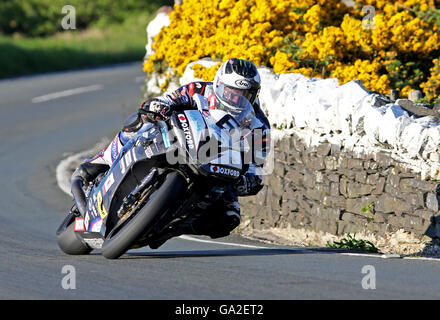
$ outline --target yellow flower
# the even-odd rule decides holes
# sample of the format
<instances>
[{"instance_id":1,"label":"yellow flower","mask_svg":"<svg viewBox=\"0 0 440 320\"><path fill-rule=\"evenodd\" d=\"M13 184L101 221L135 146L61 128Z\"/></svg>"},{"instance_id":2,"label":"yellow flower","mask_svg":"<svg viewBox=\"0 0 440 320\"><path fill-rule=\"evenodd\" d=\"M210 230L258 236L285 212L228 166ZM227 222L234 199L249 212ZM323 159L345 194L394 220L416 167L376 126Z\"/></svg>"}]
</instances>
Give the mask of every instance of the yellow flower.
<instances>
[{"instance_id":1,"label":"yellow flower","mask_svg":"<svg viewBox=\"0 0 440 320\"><path fill-rule=\"evenodd\" d=\"M310 77L337 77L341 83L356 79L362 80L368 89L386 93L394 86L403 87L402 93L414 88L414 82L406 81L403 85L396 82L395 76L407 73L411 64L426 65L426 61L433 61L433 66L428 74L417 80L426 95L432 99L437 95L440 87L440 69L438 61L440 45L440 33L436 24L419 17L414 13L418 10L423 12L440 5L440 0L406 0L398 1L378 0L357 0L354 8L349 7L339 0L210 0L203 2L192 0L186 0L170 14L170 25L163 28L155 38L153 46L155 53L144 62L143 70L149 73L171 67L176 76L182 75L188 64L205 57L224 61L228 58L235 57L249 60L260 66L271 67L276 73L299 72ZM193 68L197 77L210 81L215 73L217 67L207 68L195 64ZM365 28L362 21L367 15L361 9L367 5L373 6L376 10L372 29ZM394 61L402 61L405 69L392 70L388 67Z\"/></svg>"}]
</instances>

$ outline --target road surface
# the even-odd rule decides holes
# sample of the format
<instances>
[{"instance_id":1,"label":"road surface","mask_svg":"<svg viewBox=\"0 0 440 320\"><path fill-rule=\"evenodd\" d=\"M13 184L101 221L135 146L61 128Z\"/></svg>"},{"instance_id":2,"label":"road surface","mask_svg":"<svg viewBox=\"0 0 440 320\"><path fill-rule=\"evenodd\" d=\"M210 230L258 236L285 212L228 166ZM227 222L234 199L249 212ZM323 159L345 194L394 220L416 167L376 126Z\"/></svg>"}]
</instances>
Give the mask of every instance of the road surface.
<instances>
[{"instance_id":1,"label":"road surface","mask_svg":"<svg viewBox=\"0 0 440 320\"><path fill-rule=\"evenodd\" d=\"M69 154L88 149L105 137L112 138L130 111L135 111L140 102L143 74L140 62L97 69L57 73L0 81L0 220L0 299L174 299L178 300L245 299L278 300L313 299L436 299L440 298L440 262L415 259L385 259L374 256L350 256L328 251L270 245L242 239L237 235L217 240L223 243L196 241L192 238L173 239L157 250L145 248L130 251L117 260L107 260L96 251L87 256L67 256L60 251L55 240L56 229L72 204L72 198L61 191L55 177L55 169L59 162ZM66 289L66 276L71 276L70 287Z\"/></svg>"}]
</instances>

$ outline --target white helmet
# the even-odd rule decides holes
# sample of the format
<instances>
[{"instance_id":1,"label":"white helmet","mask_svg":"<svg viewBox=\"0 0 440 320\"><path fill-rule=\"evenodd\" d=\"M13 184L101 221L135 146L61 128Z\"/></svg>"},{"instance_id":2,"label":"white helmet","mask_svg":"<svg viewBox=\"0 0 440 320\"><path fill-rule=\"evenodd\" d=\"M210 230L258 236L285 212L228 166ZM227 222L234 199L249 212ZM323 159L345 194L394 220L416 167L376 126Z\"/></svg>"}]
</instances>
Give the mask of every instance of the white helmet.
<instances>
[{"instance_id":1,"label":"white helmet","mask_svg":"<svg viewBox=\"0 0 440 320\"><path fill-rule=\"evenodd\" d=\"M237 110L237 103L239 96L244 96L252 105L256 102L259 93L261 80L257 68L252 62L236 58L232 58L223 63L218 70L214 78L213 87L216 99L216 105L228 112L235 114L239 113L242 110Z\"/></svg>"}]
</instances>

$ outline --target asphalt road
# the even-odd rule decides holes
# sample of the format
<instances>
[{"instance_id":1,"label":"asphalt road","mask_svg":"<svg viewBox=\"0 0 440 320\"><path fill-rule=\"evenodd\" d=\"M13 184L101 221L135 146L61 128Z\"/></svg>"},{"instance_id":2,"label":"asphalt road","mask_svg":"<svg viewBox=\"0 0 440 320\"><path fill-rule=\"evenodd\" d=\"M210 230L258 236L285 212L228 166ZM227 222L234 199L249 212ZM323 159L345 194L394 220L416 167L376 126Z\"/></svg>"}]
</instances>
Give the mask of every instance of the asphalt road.
<instances>
[{"instance_id":1,"label":"asphalt road","mask_svg":"<svg viewBox=\"0 0 440 320\"><path fill-rule=\"evenodd\" d=\"M114 135L129 111L134 111L140 102L142 74L140 62L101 69L52 74L0 81L0 299L208 299L261 299L265 300L326 299L438 299L440 295L440 262L415 259L388 259L366 256L348 256L332 252L275 246L248 241L235 236L219 239L236 245L196 241L186 238L173 239L157 250L146 248L130 251L117 260L107 260L96 251L88 256L68 256L61 252L56 243L55 231L72 204L72 199L58 188L55 176L55 167L67 154L81 151L89 148L105 137ZM63 289L63 281L66 276L75 276L74 289ZM64 266L72 266L75 272L63 273Z\"/></svg>"}]
</instances>

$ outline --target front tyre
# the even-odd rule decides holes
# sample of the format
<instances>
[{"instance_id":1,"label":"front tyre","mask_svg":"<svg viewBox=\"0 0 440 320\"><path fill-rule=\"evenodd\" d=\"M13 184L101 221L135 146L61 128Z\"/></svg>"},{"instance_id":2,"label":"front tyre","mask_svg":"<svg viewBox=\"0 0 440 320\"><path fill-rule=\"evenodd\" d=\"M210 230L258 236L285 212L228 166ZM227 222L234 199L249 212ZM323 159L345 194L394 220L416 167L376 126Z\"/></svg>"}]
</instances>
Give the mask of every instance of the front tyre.
<instances>
[{"instance_id":1,"label":"front tyre","mask_svg":"<svg viewBox=\"0 0 440 320\"><path fill-rule=\"evenodd\" d=\"M65 253L71 255L85 255L90 253L93 249L83 242L75 232L74 227L75 216L71 212L62 223L58 229L56 235L57 243L61 250Z\"/></svg>"},{"instance_id":2,"label":"front tyre","mask_svg":"<svg viewBox=\"0 0 440 320\"><path fill-rule=\"evenodd\" d=\"M102 254L109 259L115 259L119 257L132 247L135 242L149 229L156 223L158 218L179 199L179 197L186 188L186 181L181 175L176 172L170 172L167 176L162 185L150 195L146 204L131 218L120 227L111 231L105 240L102 247Z\"/></svg>"}]
</instances>

